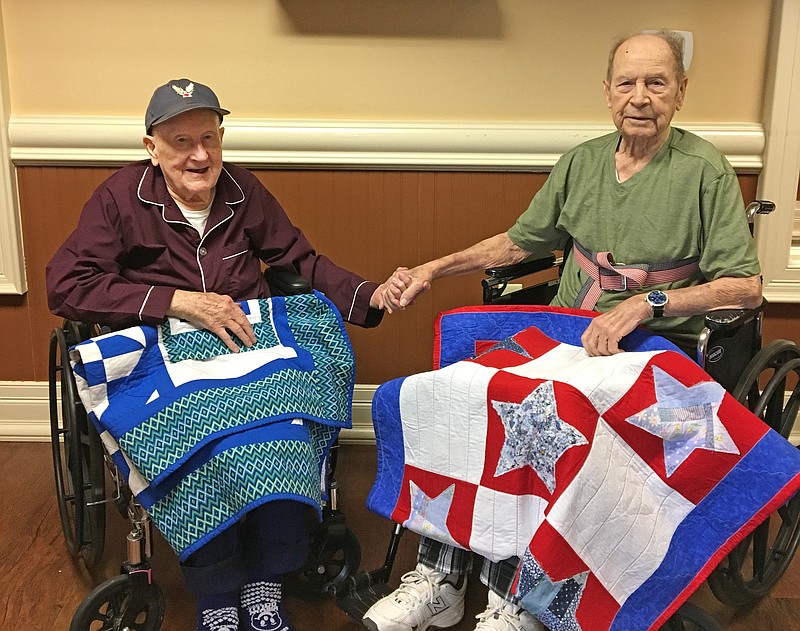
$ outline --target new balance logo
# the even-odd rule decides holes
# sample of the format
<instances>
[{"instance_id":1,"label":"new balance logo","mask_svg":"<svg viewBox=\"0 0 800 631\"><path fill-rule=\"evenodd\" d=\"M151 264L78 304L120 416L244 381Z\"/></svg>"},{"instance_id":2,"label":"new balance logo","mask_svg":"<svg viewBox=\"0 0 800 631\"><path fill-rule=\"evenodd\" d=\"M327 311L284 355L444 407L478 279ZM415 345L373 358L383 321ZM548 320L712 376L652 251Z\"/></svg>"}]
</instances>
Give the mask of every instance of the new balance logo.
<instances>
[{"instance_id":1,"label":"new balance logo","mask_svg":"<svg viewBox=\"0 0 800 631\"><path fill-rule=\"evenodd\" d=\"M449 605L447 604L441 596L437 596L437 597L431 600L427 605L432 614L435 615L447 609Z\"/></svg>"}]
</instances>

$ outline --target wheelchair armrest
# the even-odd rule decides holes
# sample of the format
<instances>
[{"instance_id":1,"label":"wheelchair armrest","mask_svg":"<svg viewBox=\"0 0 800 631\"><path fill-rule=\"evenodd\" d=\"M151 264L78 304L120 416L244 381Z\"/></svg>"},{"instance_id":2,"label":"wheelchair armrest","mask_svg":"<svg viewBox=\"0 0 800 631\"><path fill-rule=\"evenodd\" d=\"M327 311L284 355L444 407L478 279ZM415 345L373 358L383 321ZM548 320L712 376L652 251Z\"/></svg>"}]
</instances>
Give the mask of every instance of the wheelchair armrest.
<instances>
[{"instance_id":1,"label":"wheelchair armrest","mask_svg":"<svg viewBox=\"0 0 800 631\"><path fill-rule=\"evenodd\" d=\"M526 261L517 264L491 268L485 270L486 275L492 280L496 279L500 282L506 281L525 276L540 271L551 269L560 263L553 254L544 257Z\"/></svg>"},{"instance_id":2,"label":"wheelchair armrest","mask_svg":"<svg viewBox=\"0 0 800 631\"><path fill-rule=\"evenodd\" d=\"M554 285L553 281L544 281L510 294L513 298L506 297L504 293L510 281L539 272L556 269L562 264L563 258L551 254L544 257L526 261L513 265L490 268L485 270L487 277L481 281L483 292L483 304L497 304L501 302L513 303L519 301L524 304L546 304L551 300L555 290L550 285Z\"/></svg>"},{"instance_id":3,"label":"wheelchair armrest","mask_svg":"<svg viewBox=\"0 0 800 631\"><path fill-rule=\"evenodd\" d=\"M311 285L306 279L292 269L272 267L268 267L264 272L264 277L268 284L272 294L284 296L302 294L311 292Z\"/></svg>"},{"instance_id":4,"label":"wheelchair armrest","mask_svg":"<svg viewBox=\"0 0 800 631\"><path fill-rule=\"evenodd\" d=\"M716 310L706 314L705 327L698 338L695 358L699 365L727 390L731 393L738 382L745 367L761 347L762 333L762 318L766 301L762 301L760 305L753 309Z\"/></svg>"},{"instance_id":5,"label":"wheelchair armrest","mask_svg":"<svg viewBox=\"0 0 800 631\"><path fill-rule=\"evenodd\" d=\"M731 330L743 326L752 320L765 310L766 301L763 301L758 307L751 309L726 309L710 311L705 316L705 326L711 331L718 331Z\"/></svg>"},{"instance_id":6,"label":"wheelchair armrest","mask_svg":"<svg viewBox=\"0 0 800 631\"><path fill-rule=\"evenodd\" d=\"M64 319L61 327L64 333L66 342L70 346L77 344L97 335L108 332L108 327L76 320Z\"/></svg>"}]
</instances>

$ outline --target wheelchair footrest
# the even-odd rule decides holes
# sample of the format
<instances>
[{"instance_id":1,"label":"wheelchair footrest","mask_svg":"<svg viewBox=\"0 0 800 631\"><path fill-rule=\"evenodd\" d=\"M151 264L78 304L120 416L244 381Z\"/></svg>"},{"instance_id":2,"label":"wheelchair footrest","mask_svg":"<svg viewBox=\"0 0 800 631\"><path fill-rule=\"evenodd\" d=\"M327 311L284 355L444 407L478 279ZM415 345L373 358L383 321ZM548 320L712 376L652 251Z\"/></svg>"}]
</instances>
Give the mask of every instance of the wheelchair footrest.
<instances>
[{"instance_id":1,"label":"wheelchair footrest","mask_svg":"<svg viewBox=\"0 0 800 631\"><path fill-rule=\"evenodd\" d=\"M383 580L378 579L369 572L360 572L356 575L350 577L336 588L336 598L338 607L352 618L361 623L365 614L370 607L379 600L390 593L389 585Z\"/></svg>"}]
</instances>

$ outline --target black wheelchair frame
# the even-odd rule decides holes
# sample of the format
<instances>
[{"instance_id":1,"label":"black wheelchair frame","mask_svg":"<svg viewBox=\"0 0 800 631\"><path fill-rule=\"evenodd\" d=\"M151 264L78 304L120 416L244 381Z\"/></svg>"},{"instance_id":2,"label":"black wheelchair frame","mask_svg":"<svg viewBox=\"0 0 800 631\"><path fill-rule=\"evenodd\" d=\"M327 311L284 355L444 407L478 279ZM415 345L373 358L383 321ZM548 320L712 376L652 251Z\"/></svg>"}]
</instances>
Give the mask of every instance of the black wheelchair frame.
<instances>
[{"instance_id":1,"label":"black wheelchair frame","mask_svg":"<svg viewBox=\"0 0 800 631\"><path fill-rule=\"evenodd\" d=\"M152 555L153 527L146 510L139 504L103 447L102 440L80 401L68 355L69 349L80 342L111 330L107 327L66 320L51 332L49 352L49 394L51 441L58 508L67 550L90 568L101 559L105 544L106 504L113 503L122 517L130 521L131 529L127 536L127 560L121 565L120 574L97 585L80 604L73 617L69 631L158 631L163 621L165 609L163 593L153 579L150 559ZM347 526L344 514L338 507L338 485L334 476L338 451L338 440L332 447L327 466L328 499L322 506L322 520L309 523L309 555L304 567L286 578L286 590L302 598L310 599L324 596L357 571L361 556L360 545L355 535ZM273 295L293 295L311 291L309 283L292 270L268 268L263 272ZM106 471L108 471L114 491L113 498L106 498Z\"/></svg>"},{"instance_id":2,"label":"black wheelchair frame","mask_svg":"<svg viewBox=\"0 0 800 631\"><path fill-rule=\"evenodd\" d=\"M718 310L706 314L705 327L699 338L695 352L695 360L734 397L781 435L788 439L800 409L800 350L794 342L777 339L761 349L764 302L758 308L750 310ZM707 579L715 598L730 606L742 607L766 595L786 571L800 543L800 494L797 494L771 515L725 557ZM565 258L551 255L515 265L488 269L483 284L483 304L548 304L556 294ZM400 539L405 529L397 523L393 530L383 566L373 571L361 572L334 586L339 607L360 623L369 607L391 591L388 585ZM661 631L719 631L720 627L712 617L693 603L687 602L666 622ZM775 207L771 201L755 201L747 206L746 211L752 233L755 215L771 213ZM543 272L550 272L548 280L534 279L532 284L513 291L507 291L511 282ZM786 399L786 391L792 374L796 383Z\"/></svg>"}]
</instances>

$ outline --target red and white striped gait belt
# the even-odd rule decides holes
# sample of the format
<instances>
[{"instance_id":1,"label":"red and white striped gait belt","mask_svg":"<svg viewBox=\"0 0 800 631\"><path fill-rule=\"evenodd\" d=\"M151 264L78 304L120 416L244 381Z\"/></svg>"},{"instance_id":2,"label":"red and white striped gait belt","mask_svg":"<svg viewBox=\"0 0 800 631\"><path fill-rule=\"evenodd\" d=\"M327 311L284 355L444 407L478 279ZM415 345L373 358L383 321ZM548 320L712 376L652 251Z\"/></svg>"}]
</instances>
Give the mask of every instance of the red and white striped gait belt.
<instances>
[{"instance_id":1,"label":"red and white striped gait belt","mask_svg":"<svg viewBox=\"0 0 800 631\"><path fill-rule=\"evenodd\" d=\"M623 291L686 279L700 272L698 256L675 261L647 264L614 264L611 252L602 252L594 253L584 248L574 240L573 245L573 254L578 264L590 277L582 287L577 296L573 307L593 310L603 291Z\"/></svg>"}]
</instances>

